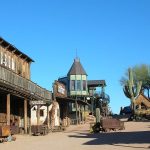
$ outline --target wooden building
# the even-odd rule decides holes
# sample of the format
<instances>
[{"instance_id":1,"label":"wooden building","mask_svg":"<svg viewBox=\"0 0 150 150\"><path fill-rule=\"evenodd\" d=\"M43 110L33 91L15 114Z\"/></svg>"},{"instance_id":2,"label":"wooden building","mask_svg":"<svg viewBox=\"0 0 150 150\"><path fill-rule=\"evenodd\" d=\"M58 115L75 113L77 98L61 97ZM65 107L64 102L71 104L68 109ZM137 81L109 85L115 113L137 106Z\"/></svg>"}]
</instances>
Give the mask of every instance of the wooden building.
<instances>
[{"instance_id":1,"label":"wooden building","mask_svg":"<svg viewBox=\"0 0 150 150\"><path fill-rule=\"evenodd\" d=\"M141 93L136 97L135 102L136 108L135 113L140 114L149 114L150 116L150 101L148 97L147 97L142 93Z\"/></svg>"},{"instance_id":2,"label":"wooden building","mask_svg":"<svg viewBox=\"0 0 150 150\"><path fill-rule=\"evenodd\" d=\"M67 94L68 99L70 100L69 107L69 112L71 120L76 120L77 124L84 121L86 116L86 114L88 114L92 111L93 113L93 105L92 103L95 96L95 91L97 87L101 87L103 92L106 85L105 80L88 80L87 78L88 76L79 59L80 58L76 58L73 63L67 74L67 76L62 78L59 78L58 81L62 83L66 86ZM99 96L99 98L105 98L100 96ZM103 94L105 95L104 91ZM102 96L102 91L101 94Z\"/></svg>"},{"instance_id":3,"label":"wooden building","mask_svg":"<svg viewBox=\"0 0 150 150\"><path fill-rule=\"evenodd\" d=\"M23 53L14 46L5 40L1 37L0 38L0 125L9 125L14 124L20 128L18 129L23 129L24 133L26 133L30 130L31 124L31 114L30 110L33 105L32 101L44 101L49 104L51 100L51 92L43 88L30 80L30 66L32 62L34 62L30 57Z\"/></svg>"}]
</instances>

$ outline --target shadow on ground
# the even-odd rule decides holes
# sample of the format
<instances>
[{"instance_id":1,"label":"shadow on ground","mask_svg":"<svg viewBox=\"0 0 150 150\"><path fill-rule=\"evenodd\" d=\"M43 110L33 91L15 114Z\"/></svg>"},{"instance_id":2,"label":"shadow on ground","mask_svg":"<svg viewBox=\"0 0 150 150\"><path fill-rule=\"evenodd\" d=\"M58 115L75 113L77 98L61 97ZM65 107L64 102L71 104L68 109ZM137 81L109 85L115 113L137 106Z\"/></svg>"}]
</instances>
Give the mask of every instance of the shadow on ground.
<instances>
[{"instance_id":1,"label":"shadow on ground","mask_svg":"<svg viewBox=\"0 0 150 150\"><path fill-rule=\"evenodd\" d=\"M85 145L113 145L118 144L119 147L119 144L150 144L150 131L139 131L137 132L118 132L102 133L93 134L87 133L79 133L76 135L69 135L69 137L78 138L89 138L89 141L85 143L82 144ZM138 147L136 148L140 148L142 147Z\"/></svg>"}]
</instances>

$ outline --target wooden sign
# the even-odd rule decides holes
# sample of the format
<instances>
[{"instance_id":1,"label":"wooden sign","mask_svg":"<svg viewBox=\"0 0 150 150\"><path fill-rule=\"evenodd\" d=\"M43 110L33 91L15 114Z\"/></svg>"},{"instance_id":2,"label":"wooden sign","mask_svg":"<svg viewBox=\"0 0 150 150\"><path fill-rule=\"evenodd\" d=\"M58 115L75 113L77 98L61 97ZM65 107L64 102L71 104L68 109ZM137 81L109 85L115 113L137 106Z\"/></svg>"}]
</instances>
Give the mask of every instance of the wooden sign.
<instances>
[{"instance_id":1,"label":"wooden sign","mask_svg":"<svg viewBox=\"0 0 150 150\"><path fill-rule=\"evenodd\" d=\"M41 100L37 101L30 101L30 105L45 105L47 103L44 101Z\"/></svg>"},{"instance_id":2,"label":"wooden sign","mask_svg":"<svg viewBox=\"0 0 150 150\"><path fill-rule=\"evenodd\" d=\"M54 93L56 97L66 97L67 96L67 92L64 84L61 83L57 81L55 81L54 86Z\"/></svg>"}]
</instances>

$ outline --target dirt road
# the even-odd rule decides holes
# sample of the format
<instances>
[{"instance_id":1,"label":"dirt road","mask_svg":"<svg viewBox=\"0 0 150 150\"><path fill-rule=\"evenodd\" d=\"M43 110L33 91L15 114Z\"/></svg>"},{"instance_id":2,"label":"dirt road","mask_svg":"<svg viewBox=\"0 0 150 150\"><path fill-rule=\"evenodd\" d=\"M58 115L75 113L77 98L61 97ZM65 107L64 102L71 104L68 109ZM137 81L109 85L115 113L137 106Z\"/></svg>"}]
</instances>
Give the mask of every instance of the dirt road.
<instances>
[{"instance_id":1,"label":"dirt road","mask_svg":"<svg viewBox=\"0 0 150 150\"><path fill-rule=\"evenodd\" d=\"M150 122L126 122L125 125L126 129L122 131L106 133L102 133L94 134L89 133L89 126L88 124L69 127L65 132L49 133L48 135L44 136L37 136L21 135L17 135L17 140L13 142L0 143L0 150L101 150L125 150L123 149L132 150L138 149L141 150L149 149L150 143Z\"/></svg>"}]
</instances>

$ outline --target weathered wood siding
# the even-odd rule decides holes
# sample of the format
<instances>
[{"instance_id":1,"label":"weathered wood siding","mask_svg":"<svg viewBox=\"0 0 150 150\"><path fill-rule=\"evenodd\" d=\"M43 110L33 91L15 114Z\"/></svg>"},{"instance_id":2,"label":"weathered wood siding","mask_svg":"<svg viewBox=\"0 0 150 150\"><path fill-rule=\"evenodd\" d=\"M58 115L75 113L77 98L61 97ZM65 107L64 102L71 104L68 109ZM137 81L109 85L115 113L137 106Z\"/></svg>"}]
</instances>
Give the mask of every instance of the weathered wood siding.
<instances>
[{"instance_id":1,"label":"weathered wood siding","mask_svg":"<svg viewBox=\"0 0 150 150\"><path fill-rule=\"evenodd\" d=\"M23 60L20 56L22 55L18 55L14 53L15 52L9 50L9 48L5 48L0 45L0 65L2 65L10 69L16 73L28 79L30 79L30 62L29 62L24 59Z\"/></svg>"}]
</instances>

